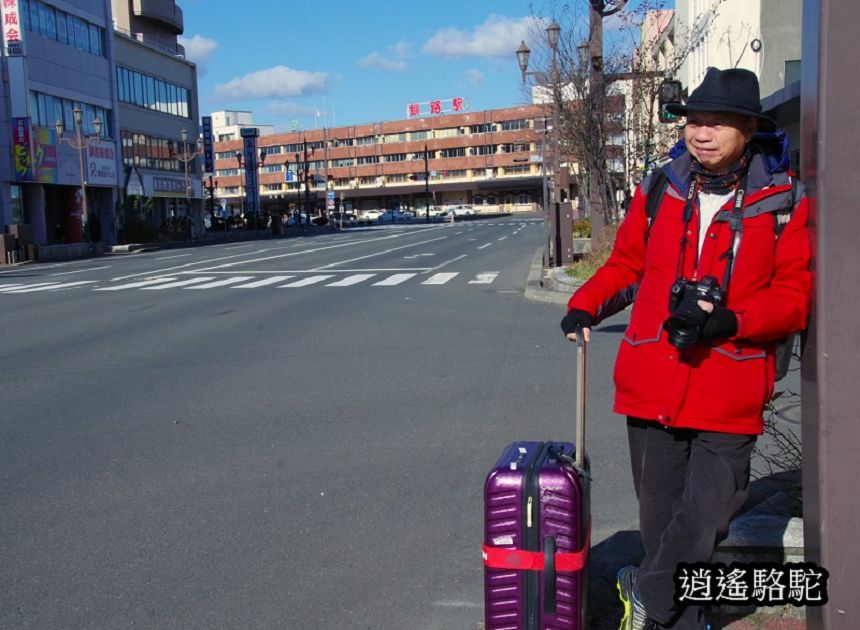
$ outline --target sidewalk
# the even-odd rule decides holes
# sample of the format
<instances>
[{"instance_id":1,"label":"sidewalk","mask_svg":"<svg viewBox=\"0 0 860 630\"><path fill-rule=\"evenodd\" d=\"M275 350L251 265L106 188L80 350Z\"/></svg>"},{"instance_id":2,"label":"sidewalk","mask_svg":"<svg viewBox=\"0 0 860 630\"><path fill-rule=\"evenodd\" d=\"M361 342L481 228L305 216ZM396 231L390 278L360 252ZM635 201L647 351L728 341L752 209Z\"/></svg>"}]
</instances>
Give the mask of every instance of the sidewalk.
<instances>
[{"instance_id":1,"label":"sidewalk","mask_svg":"<svg viewBox=\"0 0 860 630\"><path fill-rule=\"evenodd\" d=\"M783 488L779 483L761 480L753 483L748 501L741 514L734 519L727 538L718 548L713 561L725 563L775 562L780 563L803 561L803 524L801 518L791 518ZM706 614L711 630L751 630L757 628L768 630L800 630L806 628L804 608L786 605L773 607L725 606L713 609ZM532 259L524 292L526 298L535 301L558 305L559 321L563 315L568 298L583 283L566 274L564 267L544 269L541 248ZM610 626L606 621L592 630L602 630L617 627L617 622ZM620 604L617 611L620 620Z\"/></svg>"}]
</instances>

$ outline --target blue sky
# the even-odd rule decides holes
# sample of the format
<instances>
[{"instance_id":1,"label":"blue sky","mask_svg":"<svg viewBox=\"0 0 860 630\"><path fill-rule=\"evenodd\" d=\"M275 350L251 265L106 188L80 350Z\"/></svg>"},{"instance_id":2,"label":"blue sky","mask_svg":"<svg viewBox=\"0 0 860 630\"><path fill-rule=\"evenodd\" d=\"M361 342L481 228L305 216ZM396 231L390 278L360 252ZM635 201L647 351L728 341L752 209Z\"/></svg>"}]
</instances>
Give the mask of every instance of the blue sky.
<instances>
[{"instance_id":1,"label":"blue sky","mask_svg":"<svg viewBox=\"0 0 860 630\"><path fill-rule=\"evenodd\" d=\"M186 49L186 56L197 64L201 116L217 110L252 110L256 124L272 124L279 130L287 130L293 120L303 129L375 122L407 118L407 104L441 100L444 109L451 107L453 97L463 98L465 107L472 111L513 106L527 102L514 52L522 40L535 39L542 26L535 28L528 0L305 0L179 0L184 13L185 32L180 40Z\"/></svg>"}]
</instances>

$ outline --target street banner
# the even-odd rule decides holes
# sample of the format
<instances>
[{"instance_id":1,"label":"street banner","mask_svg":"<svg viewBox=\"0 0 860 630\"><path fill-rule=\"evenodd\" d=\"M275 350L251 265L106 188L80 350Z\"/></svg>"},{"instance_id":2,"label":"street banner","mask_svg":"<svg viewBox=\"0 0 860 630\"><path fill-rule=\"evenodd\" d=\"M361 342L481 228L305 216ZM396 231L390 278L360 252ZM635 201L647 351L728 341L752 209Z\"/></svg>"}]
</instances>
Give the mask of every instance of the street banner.
<instances>
[{"instance_id":1,"label":"street banner","mask_svg":"<svg viewBox=\"0 0 860 630\"><path fill-rule=\"evenodd\" d=\"M204 171L208 173L214 173L214 150L213 145L212 122L211 116L204 116L202 119L202 132L204 155Z\"/></svg>"},{"instance_id":2,"label":"street banner","mask_svg":"<svg viewBox=\"0 0 860 630\"><path fill-rule=\"evenodd\" d=\"M13 160L13 168L16 181L32 181L33 177L32 160L32 153L30 139L30 122L29 118L17 118L12 118Z\"/></svg>"}]
</instances>

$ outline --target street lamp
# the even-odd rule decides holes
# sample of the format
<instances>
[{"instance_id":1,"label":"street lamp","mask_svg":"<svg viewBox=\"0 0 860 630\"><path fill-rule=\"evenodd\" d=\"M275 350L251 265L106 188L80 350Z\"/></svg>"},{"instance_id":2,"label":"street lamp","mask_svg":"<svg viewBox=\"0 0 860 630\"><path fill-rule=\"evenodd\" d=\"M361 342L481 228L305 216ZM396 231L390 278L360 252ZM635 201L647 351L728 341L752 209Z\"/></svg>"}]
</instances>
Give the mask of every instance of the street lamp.
<instances>
[{"instance_id":1,"label":"street lamp","mask_svg":"<svg viewBox=\"0 0 860 630\"><path fill-rule=\"evenodd\" d=\"M258 169L262 168L265 164L266 153L263 149L259 149L259 162L253 165L253 168ZM238 163L239 169L243 169L244 159L242 151L237 151L235 155ZM254 216L254 229L258 230L258 221L259 209L255 209ZM244 214L244 197L243 195L242 211ZM253 153L251 152L249 157L253 158Z\"/></svg>"},{"instance_id":2,"label":"street lamp","mask_svg":"<svg viewBox=\"0 0 860 630\"><path fill-rule=\"evenodd\" d=\"M55 129L59 142L65 142L70 146L78 151L79 156L80 176L82 195L82 221L89 232L89 222L86 186L86 171L83 150L100 139L102 126L101 120L97 117L93 120L94 136L86 136L83 132L83 113L80 107L74 107L73 112L75 138L64 137L64 123L59 118L55 123Z\"/></svg>"},{"instance_id":3,"label":"street lamp","mask_svg":"<svg viewBox=\"0 0 860 630\"><path fill-rule=\"evenodd\" d=\"M560 121L561 95L559 89L559 76L557 62L557 54L561 28L554 19L546 29L547 39L551 52L551 70L549 80L552 91L552 159L551 163L552 181L551 196L547 178L546 151L546 135L542 141L543 196L548 246L544 256L546 265L559 265L563 262L572 262L572 246L566 249L563 244L571 239L563 234L560 204L562 200L560 191L561 177L561 152L559 131ZM546 80L545 73L527 71L531 51L523 40L515 52L522 75L522 80L524 84L527 76L538 76ZM567 251L567 256L562 255L563 250ZM551 206L556 212L550 212Z\"/></svg>"},{"instance_id":4,"label":"street lamp","mask_svg":"<svg viewBox=\"0 0 860 630\"><path fill-rule=\"evenodd\" d=\"M186 198L186 210L188 214L189 220L193 222L191 207L189 176L189 163L204 153L203 143L202 138L198 138L195 150L189 152L187 142L188 132L184 127L180 131L182 146L182 153L176 152L176 146L173 140L168 140L168 149L171 157L182 162L184 166L184 178Z\"/></svg>"}]
</instances>

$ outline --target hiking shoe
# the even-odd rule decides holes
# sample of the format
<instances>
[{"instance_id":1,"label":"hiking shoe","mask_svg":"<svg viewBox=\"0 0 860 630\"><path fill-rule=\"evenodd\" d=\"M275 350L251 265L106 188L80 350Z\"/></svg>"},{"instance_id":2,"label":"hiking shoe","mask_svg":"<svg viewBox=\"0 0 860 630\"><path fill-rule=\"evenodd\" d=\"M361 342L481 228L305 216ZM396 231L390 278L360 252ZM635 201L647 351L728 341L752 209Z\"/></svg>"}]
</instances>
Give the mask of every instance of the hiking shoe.
<instances>
[{"instance_id":1,"label":"hiking shoe","mask_svg":"<svg viewBox=\"0 0 860 630\"><path fill-rule=\"evenodd\" d=\"M617 578L617 585L619 596L624 608L624 612L619 630L645 630L655 627L654 622L648 618L644 607L638 595L638 590L635 579L639 568L632 566L627 566L618 571Z\"/></svg>"}]
</instances>

